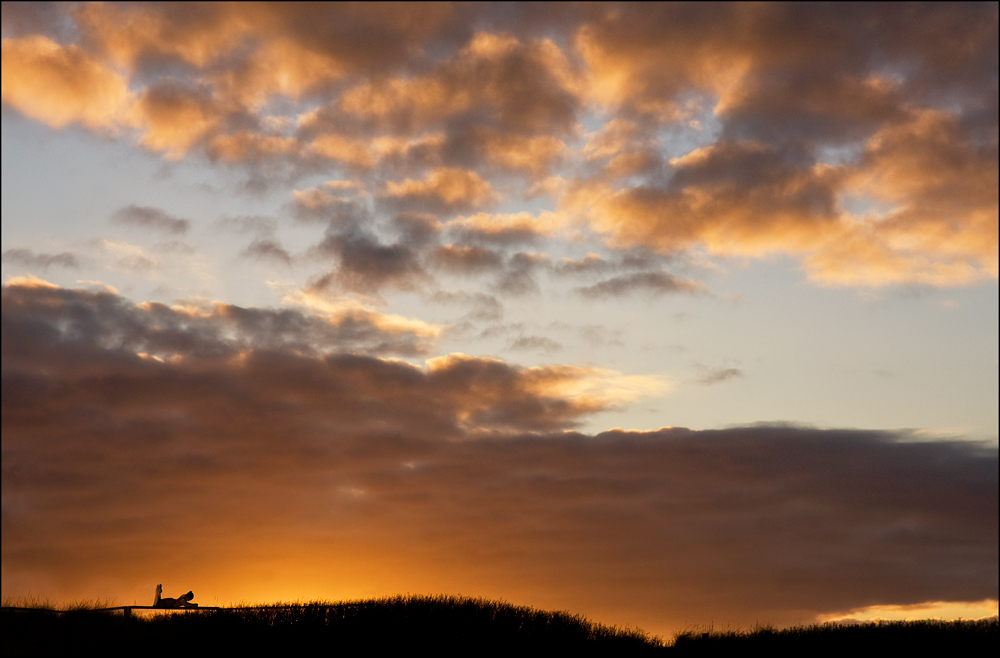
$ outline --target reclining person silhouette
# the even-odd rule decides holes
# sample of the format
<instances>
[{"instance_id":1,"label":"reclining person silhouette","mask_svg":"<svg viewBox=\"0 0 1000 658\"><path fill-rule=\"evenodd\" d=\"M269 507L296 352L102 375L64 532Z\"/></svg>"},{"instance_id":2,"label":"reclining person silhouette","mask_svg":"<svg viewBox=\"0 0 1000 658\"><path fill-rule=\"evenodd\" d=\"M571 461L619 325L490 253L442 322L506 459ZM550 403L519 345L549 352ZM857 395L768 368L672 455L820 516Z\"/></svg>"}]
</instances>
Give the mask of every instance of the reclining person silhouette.
<instances>
[{"instance_id":1,"label":"reclining person silhouette","mask_svg":"<svg viewBox=\"0 0 1000 658\"><path fill-rule=\"evenodd\" d=\"M192 591L176 598L161 598L162 590L162 584L157 584L153 605L154 608L177 608L198 607L198 604L190 602L194 596Z\"/></svg>"}]
</instances>

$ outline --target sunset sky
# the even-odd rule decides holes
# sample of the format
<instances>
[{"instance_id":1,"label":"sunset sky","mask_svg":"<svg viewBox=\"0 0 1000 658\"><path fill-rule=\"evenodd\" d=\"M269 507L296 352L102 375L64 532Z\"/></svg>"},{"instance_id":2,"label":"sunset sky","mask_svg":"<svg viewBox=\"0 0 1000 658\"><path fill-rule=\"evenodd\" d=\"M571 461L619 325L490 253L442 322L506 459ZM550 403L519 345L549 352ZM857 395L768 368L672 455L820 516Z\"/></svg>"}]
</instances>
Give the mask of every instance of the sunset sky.
<instances>
[{"instance_id":1,"label":"sunset sky","mask_svg":"<svg viewBox=\"0 0 1000 658\"><path fill-rule=\"evenodd\" d=\"M572 612L665 635L697 625L789 624L878 616L978 617L997 613L998 588L998 4L551 4L2 4L3 595L149 604L157 582L169 597L192 589L201 605L414 593L462 594Z\"/></svg>"}]
</instances>

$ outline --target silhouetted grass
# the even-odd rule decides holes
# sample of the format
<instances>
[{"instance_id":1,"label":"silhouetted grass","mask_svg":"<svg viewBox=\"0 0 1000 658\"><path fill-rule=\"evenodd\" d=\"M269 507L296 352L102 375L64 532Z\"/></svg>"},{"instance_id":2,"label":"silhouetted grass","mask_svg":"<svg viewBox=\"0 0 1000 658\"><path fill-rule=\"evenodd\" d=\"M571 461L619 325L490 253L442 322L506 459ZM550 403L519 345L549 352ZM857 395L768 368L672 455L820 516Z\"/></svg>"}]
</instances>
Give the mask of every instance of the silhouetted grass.
<instances>
[{"instance_id":1,"label":"silhouetted grass","mask_svg":"<svg viewBox=\"0 0 1000 658\"><path fill-rule=\"evenodd\" d=\"M27 608L55 610L55 605L51 603L48 599L42 599L36 595L33 595L29 592L26 596L18 597L9 596L2 601L2 608L15 607L22 607Z\"/></svg>"},{"instance_id":2,"label":"silhouetted grass","mask_svg":"<svg viewBox=\"0 0 1000 658\"><path fill-rule=\"evenodd\" d=\"M866 655L947 656L994 655L998 647L998 619L945 621L933 620L911 621L885 621L851 624L827 624L795 627L779 630L769 626L761 626L748 631L688 632L676 634L670 652L677 656L718 656L743 655L790 656L842 656L861 651Z\"/></svg>"},{"instance_id":3,"label":"silhouetted grass","mask_svg":"<svg viewBox=\"0 0 1000 658\"><path fill-rule=\"evenodd\" d=\"M6 607L3 612L3 656L51 655L90 650L112 653L140 650L144 655L168 655L183 651L262 654L292 655L304 651L326 655L370 654L427 648L439 654L494 655L531 652L572 652L576 655L634 655L662 650L662 643L640 631L611 628L565 612L549 612L492 601L454 597L399 597L347 602L317 602L238 607L216 611L159 613L154 616L125 618L123 614L79 611L59 615L44 611L17 611Z\"/></svg>"},{"instance_id":4,"label":"silhouetted grass","mask_svg":"<svg viewBox=\"0 0 1000 658\"><path fill-rule=\"evenodd\" d=\"M74 611L56 615L47 600L31 611L14 610L8 600L2 612L4 656L55 655L96 650L107 656L138 652L145 656L195 652L295 655L305 651L318 655L367 655L427 649L438 655L627 655L722 656L740 655L793 656L840 656L850 652L881 653L888 655L992 655L997 650L998 620L884 622L850 625L819 625L778 630L767 626L745 631L679 633L669 645L638 630L607 627L565 612L548 612L494 601L445 596L431 597L396 597L358 601L247 605L218 611L156 612L149 616L93 611L97 604L78 605Z\"/></svg>"}]
</instances>

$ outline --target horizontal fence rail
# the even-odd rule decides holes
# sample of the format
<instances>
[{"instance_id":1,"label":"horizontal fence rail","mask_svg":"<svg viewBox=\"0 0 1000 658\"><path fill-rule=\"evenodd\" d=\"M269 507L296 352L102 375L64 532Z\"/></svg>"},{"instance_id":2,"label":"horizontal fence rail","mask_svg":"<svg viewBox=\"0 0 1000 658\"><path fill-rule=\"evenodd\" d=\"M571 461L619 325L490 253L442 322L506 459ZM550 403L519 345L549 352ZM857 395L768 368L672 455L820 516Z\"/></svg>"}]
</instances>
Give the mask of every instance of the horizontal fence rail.
<instances>
[{"instance_id":1,"label":"horizontal fence rail","mask_svg":"<svg viewBox=\"0 0 1000 658\"><path fill-rule=\"evenodd\" d=\"M32 612L46 612L56 614L71 614L93 612L104 612L123 611L126 617L130 616L132 610L157 610L169 612L225 611L230 610L267 609L289 609L307 607L312 607L316 604L301 604L233 606L226 607L193 605L182 607L167 607L134 605L99 608L79 608L64 610L58 610L49 608L31 607L2 606L2 610L8 610Z\"/></svg>"},{"instance_id":2,"label":"horizontal fence rail","mask_svg":"<svg viewBox=\"0 0 1000 658\"><path fill-rule=\"evenodd\" d=\"M11 610L33 612L44 612L56 614L72 614L94 612L104 612L123 611L124 617L130 617L132 610L156 610L170 612L188 612L234 610L239 608L230 607L202 606L168 607L133 605L102 608L84 608L64 610L59 610L44 608L38 608L7 606L3 606L2 610ZM292 607L290 606L267 606L271 607Z\"/></svg>"}]
</instances>

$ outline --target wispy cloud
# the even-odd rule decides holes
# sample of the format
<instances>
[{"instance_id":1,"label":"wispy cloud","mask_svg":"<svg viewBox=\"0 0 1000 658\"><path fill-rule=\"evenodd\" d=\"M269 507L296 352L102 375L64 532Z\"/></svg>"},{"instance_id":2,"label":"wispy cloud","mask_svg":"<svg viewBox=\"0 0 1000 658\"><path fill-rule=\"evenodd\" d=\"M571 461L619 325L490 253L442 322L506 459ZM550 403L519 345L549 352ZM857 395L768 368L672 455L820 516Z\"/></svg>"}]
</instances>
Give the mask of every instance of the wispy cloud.
<instances>
[{"instance_id":1,"label":"wispy cloud","mask_svg":"<svg viewBox=\"0 0 1000 658\"><path fill-rule=\"evenodd\" d=\"M61 252L56 254L38 253L31 249L16 248L5 251L2 256L3 262L9 263L27 268L36 268L42 270L55 266L74 269L80 267L80 260L76 254L69 252Z\"/></svg>"},{"instance_id":2,"label":"wispy cloud","mask_svg":"<svg viewBox=\"0 0 1000 658\"><path fill-rule=\"evenodd\" d=\"M146 206L139 206L133 204L116 211L112 216L112 221L119 224L136 226L176 234L182 234L188 231L191 223L187 220L178 218L160 209Z\"/></svg>"},{"instance_id":3,"label":"wispy cloud","mask_svg":"<svg viewBox=\"0 0 1000 658\"><path fill-rule=\"evenodd\" d=\"M594 299L621 297L636 293L642 293L655 296L670 293L695 293L703 291L703 287L696 282L679 279L666 272L642 272L614 277L589 286L575 288L576 292L581 296Z\"/></svg>"},{"instance_id":4,"label":"wispy cloud","mask_svg":"<svg viewBox=\"0 0 1000 658\"><path fill-rule=\"evenodd\" d=\"M724 382L731 379L744 377L745 372L739 368L727 368L711 369L703 366L698 368L703 374L697 379L698 383L706 385L710 385Z\"/></svg>"}]
</instances>

